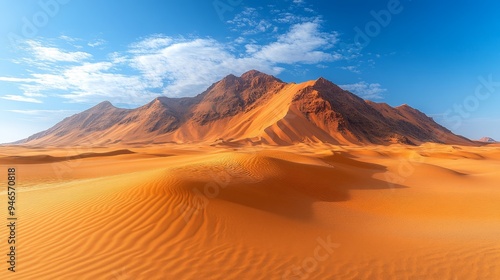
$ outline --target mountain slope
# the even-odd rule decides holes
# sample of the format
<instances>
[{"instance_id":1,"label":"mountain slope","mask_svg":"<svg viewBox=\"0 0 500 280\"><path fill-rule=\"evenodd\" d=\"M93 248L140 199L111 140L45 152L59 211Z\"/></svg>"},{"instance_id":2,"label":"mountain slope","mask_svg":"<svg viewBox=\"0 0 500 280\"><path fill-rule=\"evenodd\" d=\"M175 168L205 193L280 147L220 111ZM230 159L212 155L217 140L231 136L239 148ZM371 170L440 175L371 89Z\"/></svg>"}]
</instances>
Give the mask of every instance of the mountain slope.
<instances>
[{"instance_id":1,"label":"mountain slope","mask_svg":"<svg viewBox=\"0 0 500 280\"><path fill-rule=\"evenodd\" d=\"M393 143L418 144L425 142L472 145L472 141L456 135L438 124L421 112L406 105L394 108L386 104L364 100L323 78L298 84L284 82L272 76L253 70L238 77L230 75L212 85L204 92L194 97L174 98L160 97L145 105L135 109L119 109L107 102L103 102L90 109L65 119L48 130L36 134L17 143L36 145L99 145L117 143L202 142L226 141L239 142L253 144L270 144L285 145L302 142L323 142L335 144L389 144Z\"/></svg>"}]
</instances>

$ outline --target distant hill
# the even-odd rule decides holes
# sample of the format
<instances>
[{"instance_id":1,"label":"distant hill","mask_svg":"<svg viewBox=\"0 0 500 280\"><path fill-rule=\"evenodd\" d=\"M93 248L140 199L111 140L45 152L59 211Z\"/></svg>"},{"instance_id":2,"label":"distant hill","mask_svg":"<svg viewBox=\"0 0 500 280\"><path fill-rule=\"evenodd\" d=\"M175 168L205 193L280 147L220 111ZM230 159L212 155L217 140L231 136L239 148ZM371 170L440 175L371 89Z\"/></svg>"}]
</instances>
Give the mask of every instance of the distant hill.
<instances>
[{"instance_id":1,"label":"distant hill","mask_svg":"<svg viewBox=\"0 0 500 280\"><path fill-rule=\"evenodd\" d=\"M497 141L489 137L483 137L477 141L480 141L478 142L492 143L496 143Z\"/></svg>"}]
</instances>

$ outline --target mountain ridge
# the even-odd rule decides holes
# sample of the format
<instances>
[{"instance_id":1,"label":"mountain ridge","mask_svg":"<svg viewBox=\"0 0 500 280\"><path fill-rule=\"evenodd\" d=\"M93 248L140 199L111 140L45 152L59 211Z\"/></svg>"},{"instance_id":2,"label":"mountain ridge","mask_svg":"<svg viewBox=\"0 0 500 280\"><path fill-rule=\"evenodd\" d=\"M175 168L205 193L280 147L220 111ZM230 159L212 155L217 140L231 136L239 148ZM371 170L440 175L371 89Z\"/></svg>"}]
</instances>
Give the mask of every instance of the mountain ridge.
<instances>
[{"instance_id":1,"label":"mountain ridge","mask_svg":"<svg viewBox=\"0 0 500 280\"><path fill-rule=\"evenodd\" d=\"M255 70L251 70L238 77L231 74L218 81L196 96L179 98L159 97L144 105L134 109L117 108L108 101L102 102L93 107L65 119L47 130L35 134L15 143L30 145L53 145L60 146L86 144L104 145L113 143L212 142L222 139L227 142L234 142L256 144L288 145L298 143L320 142L345 145L392 144L396 143L414 145L430 142L452 144L475 145L472 141L464 137L456 135L421 112L405 104L396 107L363 99L322 77L315 80L299 83L286 83L275 77Z\"/></svg>"}]
</instances>

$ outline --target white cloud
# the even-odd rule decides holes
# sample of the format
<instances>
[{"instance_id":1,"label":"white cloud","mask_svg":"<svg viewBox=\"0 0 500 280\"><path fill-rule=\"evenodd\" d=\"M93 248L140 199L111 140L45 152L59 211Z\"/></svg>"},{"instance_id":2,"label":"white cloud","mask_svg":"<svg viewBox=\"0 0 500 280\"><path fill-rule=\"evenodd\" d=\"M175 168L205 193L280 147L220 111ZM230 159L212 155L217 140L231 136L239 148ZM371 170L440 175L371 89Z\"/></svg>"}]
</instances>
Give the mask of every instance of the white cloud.
<instances>
[{"instance_id":1,"label":"white cloud","mask_svg":"<svg viewBox=\"0 0 500 280\"><path fill-rule=\"evenodd\" d=\"M44 94L42 94L37 91L33 91L27 90L30 88L22 86L24 87L20 87L25 89L23 93L24 96L29 97L46 97L46 95Z\"/></svg>"},{"instance_id":2,"label":"white cloud","mask_svg":"<svg viewBox=\"0 0 500 280\"><path fill-rule=\"evenodd\" d=\"M314 17L304 17L304 16L289 12L285 11L287 12L281 12L272 20L278 23L289 24L301 23L312 22L317 19Z\"/></svg>"},{"instance_id":3,"label":"white cloud","mask_svg":"<svg viewBox=\"0 0 500 280\"><path fill-rule=\"evenodd\" d=\"M31 78L27 78L9 77L0 77L0 81L6 82L23 83L35 82L36 80Z\"/></svg>"},{"instance_id":4,"label":"white cloud","mask_svg":"<svg viewBox=\"0 0 500 280\"><path fill-rule=\"evenodd\" d=\"M133 53L147 53L158 49L164 47L171 45L173 39L169 37L167 37L163 35L158 34L149 37L131 45L131 49L130 52Z\"/></svg>"},{"instance_id":5,"label":"white cloud","mask_svg":"<svg viewBox=\"0 0 500 280\"><path fill-rule=\"evenodd\" d=\"M273 63L284 63L288 64L297 63L304 63L311 64L326 61L331 61L338 60L342 57L338 54L333 52L326 52L331 49L337 41L337 33L325 33L319 31L319 22L315 22L310 22L293 25L289 32L280 36L277 41L268 45L263 47L260 51L255 54L256 58L269 61Z\"/></svg>"},{"instance_id":6,"label":"white cloud","mask_svg":"<svg viewBox=\"0 0 500 280\"><path fill-rule=\"evenodd\" d=\"M240 32L244 35L248 35L260 33L265 32L274 26L267 20L262 18L259 13L255 8L246 7L241 13L235 15L235 17L231 20L226 22L235 26L232 29L233 31Z\"/></svg>"},{"instance_id":7,"label":"white cloud","mask_svg":"<svg viewBox=\"0 0 500 280\"><path fill-rule=\"evenodd\" d=\"M77 65L55 68L50 73L33 73L31 79L16 79L0 77L0 81L13 81L23 83L18 87L23 91L23 95L8 95L0 98L11 100L38 103L42 103L42 101L33 97L46 97L46 94L54 95L67 99L71 102L83 102L109 100L117 103L132 104L144 104L160 94L151 92L149 86L140 75L128 75L116 73L112 62L103 62L89 63L87 62Z\"/></svg>"},{"instance_id":8,"label":"white cloud","mask_svg":"<svg viewBox=\"0 0 500 280\"><path fill-rule=\"evenodd\" d=\"M147 54L143 54L135 56L131 59L131 65L135 68L139 70L151 86L159 88L164 88L164 93L171 96L192 95L200 93L213 82L230 73L242 73L250 69L257 68L270 73L276 73L276 70L270 65L251 57L238 57L229 51L226 46L213 39L199 39L187 40L181 39L168 46L158 49Z\"/></svg>"},{"instance_id":9,"label":"white cloud","mask_svg":"<svg viewBox=\"0 0 500 280\"><path fill-rule=\"evenodd\" d=\"M23 102L36 103L43 103L43 102L37 99L29 97L18 95L6 95L4 96L0 96L0 98L8 100Z\"/></svg>"},{"instance_id":10,"label":"white cloud","mask_svg":"<svg viewBox=\"0 0 500 280\"><path fill-rule=\"evenodd\" d=\"M353 84L339 85L341 88L352 92L361 97L367 99L382 99L382 93L386 91L386 89L382 88L380 84L376 83L373 83L369 84L364 81L356 83Z\"/></svg>"},{"instance_id":11,"label":"white cloud","mask_svg":"<svg viewBox=\"0 0 500 280\"><path fill-rule=\"evenodd\" d=\"M108 55L108 57L114 65L121 64L122 64L128 61L128 57L125 55L123 55L118 52L113 52Z\"/></svg>"},{"instance_id":12,"label":"white cloud","mask_svg":"<svg viewBox=\"0 0 500 280\"><path fill-rule=\"evenodd\" d=\"M278 74L284 69L278 64L287 64L304 63L311 64L326 61L333 61L341 58L335 52L326 52L333 47L337 40L337 34L319 32L319 22L306 23L298 24L291 27L290 31L278 37L276 41L266 45L249 44L245 45L246 55L242 56L234 53L225 45L213 39L176 39L161 37L164 43L162 47L149 48L149 52L142 51L131 58L131 65L140 71L142 75L152 87L163 87L166 95L174 96L193 95L201 92L215 81L230 73L239 74L251 69L257 69L272 74ZM138 45L150 44L151 38L133 45L133 49Z\"/></svg>"},{"instance_id":13,"label":"white cloud","mask_svg":"<svg viewBox=\"0 0 500 280\"><path fill-rule=\"evenodd\" d=\"M96 99L99 100L109 99L116 103L135 104L143 104L158 95L150 92L148 84L142 80L140 76L114 73L112 71L113 64L110 62L100 62L96 63L85 63L81 65L69 67L57 73L45 74L34 74L35 77L39 79L38 85L42 91L58 90L64 92L58 96L69 99L72 102L88 102Z\"/></svg>"},{"instance_id":14,"label":"white cloud","mask_svg":"<svg viewBox=\"0 0 500 280\"><path fill-rule=\"evenodd\" d=\"M103 45L107 43L105 40L101 39L96 39L98 40L95 40L86 44L89 46L92 47L98 47Z\"/></svg>"},{"instance_id":15,"label":"white cloud","mask_svg":"<svg viewBox=\"0 0 500 280\"><path fill-rule=\"evenodd\" d=\"M246 40L245 38L240 36L241 37L239 37L235 39L235 43L240 44L244 43Z\"/></svg>"},{"instance_id":16,"label":"white cloud","mask_svg":"<svg viewBox=\"0 0 500 280\"><path fill-rule=\"evenodd\" d=\"M63 40L67 42L75 42L81 40L76 38L74 38L66 35L63 35L59 36L59 39Z\"/></svg>"},{"instance_id":17,"label":"white cloud","mask_svg":"<svg viewBox=\"0 0 500 280\"><path fill-rule=\"evenodd\" d=\"M340 67L341 69L349 71L353 73L354 73L358 74L362 72L357 68L359 67L352 65L348 65L350 66L344 66Z\"/></svg>"},{"instance_id":18,"label":"white cloud","mask_svg":"<svg viewBox=\"0 0 500 280\"><path fill-rule=\"evenodd\" d=\"M250 54L255 53L260 50L261 46L260 46L256 44L248 44L246 45L245 46L246 52Z\"/></svg>"},{"instance_id":19,"label":"white cloud","mask_svg":"<svg viewBox=\"0 0 500 280\"><path fill-rule=\"evenodd\" d=\"M49 47L43 46L40 42L29 40L27 43L31 52L34 56L36 60L42 61L57 62L80 62L88 59L92 57L92 55L88 53L84 52L67 52L54 47Z\"/></svg>"},{"instance_id":20,"label":"white cloud","mask_svg":"<svg viewBox=\"0 0 500 280\"><path fill-rule=\"evenodd\" d=\"M61 97L69 99L72 102L86 102L94 100L110 100L115 103L134 104L144 104L160 94L151 93L148 89L148 84L143 81L137 76L129 76L121 74L117 74L100 72L92 72L92 73L76 71L73 69L63 73L68 80L69 88L71 89L70 93L60 95Z\"/></svg>"}]
</instances>

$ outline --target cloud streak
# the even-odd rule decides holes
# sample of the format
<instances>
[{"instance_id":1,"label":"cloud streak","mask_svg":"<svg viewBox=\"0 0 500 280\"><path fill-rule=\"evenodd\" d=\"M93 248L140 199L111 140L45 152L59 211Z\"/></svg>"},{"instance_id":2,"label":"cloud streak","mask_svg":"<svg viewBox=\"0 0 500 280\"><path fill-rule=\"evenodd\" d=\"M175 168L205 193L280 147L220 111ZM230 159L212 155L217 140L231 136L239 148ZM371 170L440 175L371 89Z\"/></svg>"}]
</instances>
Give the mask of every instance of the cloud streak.
<instances>
[{"instance_id":1,"label":"cloud streak","mask_svg":"<svg viewBox=\"0 0 500 280\"><path fill-rule=\"evenodd\" d=\"M59 62L80 62L88 59L92 57L92 55L88 53L84 52L71 52L63 51L57 48L44 46L39 42L32 40L27 41L29 48L33 55L35 59L40 61Z\"/></svg>"},{"instance_id":2,"label":"cloud streak","mask_svg":"<svg viewBox=\"0 0 500 280\"><path fill-rule=\"evenodd\" d=\"M6 110L9 112L17 113L27 115L32 115L36 116L39 115L54 114L58 114L72 112L76 112L73 110Z\"/></svg>"},{"instance_id":3,"label":"cloud streak","mask_svg":"<svg viewBox=\"0 0 500 280\"><path fill-rule=\"evenodd\" d=\"M29 97L18 95L4 95L6 96L1 96L0 98L7 100L23 102L34 103L43 103L42 101L31 97Z\"/></svg>"}]
</instances>

